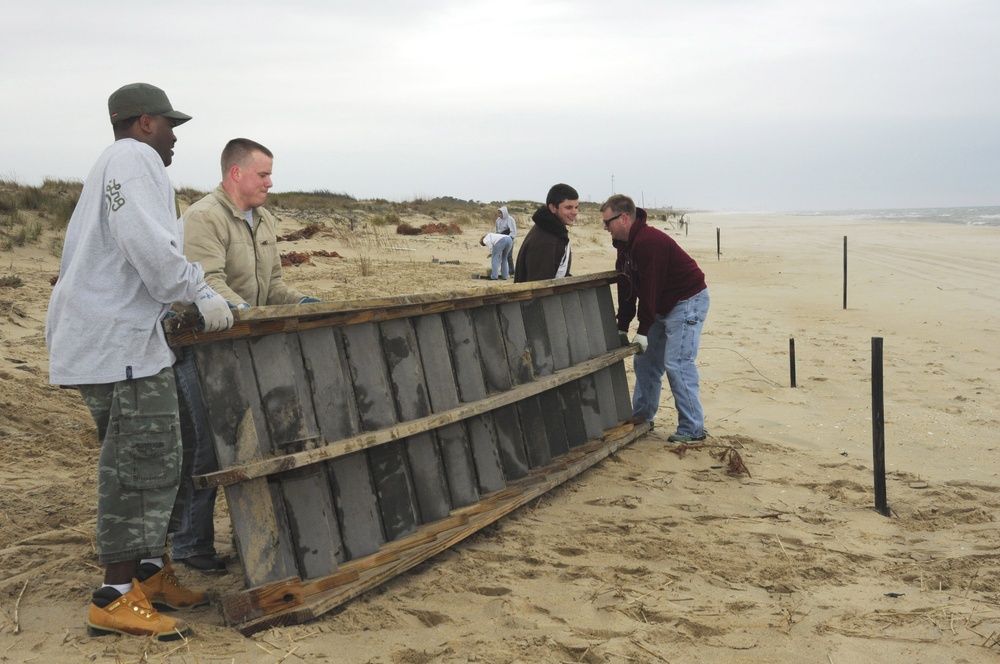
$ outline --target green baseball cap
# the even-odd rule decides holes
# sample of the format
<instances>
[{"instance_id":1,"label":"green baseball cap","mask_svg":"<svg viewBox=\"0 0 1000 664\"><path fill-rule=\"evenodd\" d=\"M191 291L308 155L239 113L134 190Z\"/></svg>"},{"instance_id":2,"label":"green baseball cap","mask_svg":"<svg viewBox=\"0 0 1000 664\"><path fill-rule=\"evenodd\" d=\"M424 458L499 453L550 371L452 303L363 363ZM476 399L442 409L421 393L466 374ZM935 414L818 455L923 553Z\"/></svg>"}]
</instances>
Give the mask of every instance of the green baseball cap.
<instances>
[{"instance_id":1,"label":"green baseball cap","mask_svg":"<svg viewBox=\"0 0 1000 664\"><path fill-rule=\"evenodd\" d=\"M108 103L111 122L113 124L123 120L144 115L156 115L170 118L181 124L191 119L189 115L174 110L164 91L157 87L144 83L132 83L124 86L115 91L109 98Z\"/></svg>"}]
</instances>

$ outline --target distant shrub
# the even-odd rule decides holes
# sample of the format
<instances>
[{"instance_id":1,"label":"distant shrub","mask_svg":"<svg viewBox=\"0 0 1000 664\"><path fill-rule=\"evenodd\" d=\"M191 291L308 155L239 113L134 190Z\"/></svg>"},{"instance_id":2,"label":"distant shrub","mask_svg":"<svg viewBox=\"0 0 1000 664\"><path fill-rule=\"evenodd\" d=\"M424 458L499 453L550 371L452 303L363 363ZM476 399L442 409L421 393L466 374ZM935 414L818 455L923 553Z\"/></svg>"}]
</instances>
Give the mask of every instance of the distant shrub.
<instances>
[{"instance_id":1,"label":"distant shrub","mask_svg":"<svg viewBox=\"0 0 1000 664\"><path fill-rule=\"evenodd\" d=\"M15 212L18 210L17 201L14 195L4 192L0 194L0 214L10 214Z\"/></svg>"},{"instance_id":2,"label":"distant shrub","mask_svg":"<svg viewBox=\"0 0 1000 664\"><path fill-rule=\"evenodd\" d=\"M357 202L355 198L345 193L334 193L327 190L319 190L310 192L302 192L298 191L277 193L269 193L267 205L274 208L309 210L324 212L342 212L355 208Z\"/></svg>"},{"instance_id":3,"label":"distant shrub","mask_svg":"<svg viewBox=\"0 0 1000 664\"><path fill-rule=\"evenodd\" d=\"M0 287L7 288L17 288L22 286L23 282L20 277L13 275L6 275L1 277L0 278Z\"/></svg>"},{"instance_id":4,"label":"distant shrub","mask_svg":"<svg viewBox=\"0 0 1000 664\"><path fill-rule=\"evenodd\" d=\"M20 188L18 192L20 200L20 207L32 210L42 210L45 198L41 188L37 187L26 186Z\"/></svg>"},{"instance_id":5,"label":"distant shrub","mask_svg":"<svg viewBox=\"0 0 1000 664\"><path fill-rule=\"evenodd\" d=\"M384 226L397 225L397 230L399 225L406 225L400 223L400 217L395 211L391 211L384 214L377 214L371 217L368 222L375 226Z\"/></svg>"}]
</instances>

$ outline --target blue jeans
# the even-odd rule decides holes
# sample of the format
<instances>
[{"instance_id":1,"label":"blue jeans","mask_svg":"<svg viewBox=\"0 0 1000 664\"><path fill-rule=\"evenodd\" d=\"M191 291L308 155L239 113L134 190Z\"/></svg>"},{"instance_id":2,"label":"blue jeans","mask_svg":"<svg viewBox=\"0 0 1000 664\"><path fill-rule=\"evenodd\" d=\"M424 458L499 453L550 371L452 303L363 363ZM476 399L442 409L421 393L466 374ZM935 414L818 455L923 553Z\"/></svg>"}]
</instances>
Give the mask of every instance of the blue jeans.
<instances>
[{"instance_id":1,"label":"blue jeans","mask_svg":"<svg viewBox=\"0 0 1000 664\"><path fill-rule=\"evenodd\" d=\"M182 483L186 483L189 494L189 498L183 509L180 527L172 536L172 558L179 560L198 555L215 555L214 510L218 488L194 489L191 485L191 476L213 472L219 469L210 435L207 417L204 409L193 356L189 348L178 349L178 359L174 366L177 381L179 397L184 400L191 421L188 426L182 426L182 433L195 437L192 471L181 479Z\"/></svg>"},{"instance_id":2,"label":"blue jeans","mask_svg":"<svg viewBox=\"0 0 1000 664\"><path fill-rule=\"evenodd\" d=\"M634 356L635 385L633 395L633 415L643 415L647 421L653 420L658 408L663 376L666 372L678 416L677 434L695 437L704 436L704 416L699 394L699 373L695 363L699 347L701 334L710 304L708 290L705 289L691 298L678 302L667 315L658 315L647 333L648 346L645 352Z\"/></svg>"},{"instance_id":3,"label":"blue jeans","mask_svg":"<svg viewBox=\"0 0 1000 664\"><path fill-rule=\"evenodd\" d=\"M513 274L514 270L514 253L513 249L515 243L514 238L511 238L510 253L509 251L507 260L508 272L509 274Z\"/></svg>"},{"instance_id":4,"label":"blue jeans","mask_svg":"<svg viewBox=\"0 0 1000 664\"><path fill-rule=\"evenodd\" d=\"M491 250L491 280L496 280L499 273L501 279L507 280L511 269L513 241L509 236L505 236L494 244Z\"/></svg>"}]
</instances>

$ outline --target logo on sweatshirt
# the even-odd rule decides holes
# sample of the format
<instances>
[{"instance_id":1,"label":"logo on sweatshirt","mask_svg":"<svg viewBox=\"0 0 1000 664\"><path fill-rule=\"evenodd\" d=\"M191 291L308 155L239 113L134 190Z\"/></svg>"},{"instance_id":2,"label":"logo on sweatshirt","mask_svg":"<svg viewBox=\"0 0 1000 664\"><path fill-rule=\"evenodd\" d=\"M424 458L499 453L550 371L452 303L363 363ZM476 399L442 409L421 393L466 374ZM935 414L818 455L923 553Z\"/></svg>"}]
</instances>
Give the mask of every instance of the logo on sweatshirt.
<instances>
[{"instance_id":1,"label":"logo on sweatshirt","mask_svg":"<svg viewBox=\"0 0 1000 664\"><path fill-rule=\"evenodd\" d=\"M116 211L123 207L126 203L126 200L120 192L122 186L112 179L106 186L106 203L109 211Z\"/></svg>"}]
</instances>

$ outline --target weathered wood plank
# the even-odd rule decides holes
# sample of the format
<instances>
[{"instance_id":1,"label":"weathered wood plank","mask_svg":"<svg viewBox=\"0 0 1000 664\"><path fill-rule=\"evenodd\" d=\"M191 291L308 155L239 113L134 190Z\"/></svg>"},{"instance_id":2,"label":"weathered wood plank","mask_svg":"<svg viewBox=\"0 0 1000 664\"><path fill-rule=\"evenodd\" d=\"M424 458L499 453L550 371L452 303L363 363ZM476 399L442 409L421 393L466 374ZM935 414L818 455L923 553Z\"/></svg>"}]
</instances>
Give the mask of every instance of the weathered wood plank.
<instances>
[{"instance_id":1,"label":"weathered wood plank","mask_svg":"<svg viewBox=\"0 0 1000 664\"><path fill-rule=\"evenodd\" d=\"M500 324L494 307L486 306L471 311L487 393L494 394L511 390L512 385L504 352L504 343L500 333ZM529 470L523 435L516 405L498 408L495 413L495 422L501 458L508 483L513 479L525 476Z\"/></svg>"},{"instance_id":2,"label":"weathered wood plank","mask_svg":"<svg viewBox=\"0 0 1000 664\"><path fill-rule=\"evenodd\" d=\"M516 303L506 303L498 306L501 334L508 366L508 372L514 386L530 384L535 379L520 305ZM521 424L527 458L530 467L535 468L548 465L552 459L540 397L528 397L516 403Z\"/></svg>"},{"instance_id":3,"label":"weathered wood plank","mask_svg":"<svg viewBox=\"0 0 1000 664\"><path fill-rule=\"evenodd\" d=\"M312 387L312 396L319 433L325 441L338 440L356 435L360 432L360 423L345 355L341 331L330 328L319 328L300 332L299 339L309 383ZM343 540L343 557L339 561L356 558L376 552L385 540L366 451L361 451L329 460L326 467L334 497Z\"/></svg>"},{"instance_id":4,"label":"weathered wood plank","mask_svg":"<svg viewBox=\"0 0 1000 664\"><path fill-rule=\"evenodd\" d=\"M319 432L315 422L310 385L307 378L297 335L279 334L253 339L249 345L270 439L269 454L287 454L317 447ZM290 527L299 574L305 578L327 576L337 569L339 558L343 559L342 544L331 487L322 468L309 467L281 475L278 483L284 503L286 516Z\"/></svg>"},{"instance_id":5,"label":"weathered wood plank","mask_svg":"<svg viewBox=\"0 0 1000 664\"><path fill-rule=\"evenodd\" d=\"M455 374L443 320L440 315L428 315L414 319L415 330L430 404L430 411L440 413L456 408L460 405L455 380ZM466 432L461 423L456 423L437 428L437 434L452 504L457 507L474 503L480 499L472 453L466 437Z\"/></svg>"},{"instance_id":6,"label":"weathered wood plank","mask_svg":"<svg viewBox=\"0 0 1000 664\"><path fill-rule=\"evenodd\" d=\"M545 316L540 299L536 299L521 303L522 318L527 338L526 343L529 350L535 376L540 378L553 375L555 368ZM543 418L551 457L558 457L569 451L569 445L561 414L563 406L557 391L553 389L539 394L539 402L545 417Z\"/></svg>"},{"instance_id":7,"label":"weathered wood plank","mask_svg":"<svg viewBox=\"0 0 1000 664\"><path fill-rule=\"evenodd\" d=\"M568 333L570 360L571 365L582 363L591 357L587 326L579 292L575 291L557 296L562 302ZM583 421L588 440L601 436L604 429L600 415L596 381L591 374L580 378L577 382L580 394Z\"/></svg>"},{"instance_id":8,"label":"weathered wood plank","mask_svg":"<svg viewBox=\"0 0 1000 664\"><path fill-rule=\"evenodd\" d=\"M352 381L361 424L364 430L375 430L390 427L396 422L391 391L381 347L378 329L372 324L351 325L343 329L346 357L351 370ZM411 476L403 443L396 440L368 450L369 462L375 486L386 539L391 540L413 532L419 522L419 514Z\"/></svg>"},{"instance_id":9,"label":"weathered wood plank","mask_svg":"<svg viewBox=\"0 0 1000 664\"><path fill-rule=\"evenodd\" d=\"M427 416L430 410L416 336L409 319L396 319L380 323L382 346L388 370L398 421L404 422ZM421 432L405 439L405 447L414 484L414 491L417 498L421 523L431 522L445 517L452 509L443 464L433 432Z\"/></svg>"},{"instance_id":10,"label":"weathered wood plank","mask_svg":"<svg viewBox=\"0 0 1000 664\"><path fill-rule=\"evenodd\" d=\"M632 413L631 394L628 388L625 365L623 361L621 364L611 368L612 381L616 398L618 420L623 421L631 417ZM613 312L600 318L604 330L606 347L610 349L620 347L620 343L616 320ZM612 297L610 284L594 289L602 311L616 312Z\"/></svg>"},{"instance_id":11,"label":"weathered wood plank","mask_svg":"<svg viewBox=\"0 0 1000 664\"><path fill-rule=\"evenodd\" d=\"M554 365L557 370L567 368L571 363L569 352L569 333L561 299L557 296L541 298L542 309L545 319L551 346ZM559 387L556 391L561 402L560 410L566 431L567 440L570 448L584 444L588 439L586 428L583 418L579 388L575 383Z\"/></svg>"},{"instance_id":12,"label":"weathered wood plank","mask_svg":"<svg viewBox=\"0 0 1000 664\"><path fill-rule=\"evenodd\" d=\"M597 357L602 355L608 350L607 343L602 321L605 316L613 316L614 311L602 312L596 292L593 289L579 292L590 350L590 357ZM601 424L604 429L609 429L617 425L619 421L611 368L599 370L593 374L597 396L597 404L601 420Z\"/></svg>"},{"instance_id":13,"label":"weathered wood plank","mask_svg":"<svg viewBox=\"0 0 1000 664\"><path fill-rule=\"evenodd\" d=\"M487 396L471 314L465 310L445 313L444 320L455 371L455 380L460 400L465 403L480 403ZM480 493L487 493L498 490L507 485L499 453L493 415L488 411L482 411L469 418L464 424L468 434L476 470Z\"/></svg>"},{"instance_id":14,"label":"weathered wood plank","mask_svg":"<svg viewBox=\"0 0 1000 664\"><path fill-rule=\"evenodd\" d=\"M263 416L255 414L251 404L259 402L246 343L229 341L196 348L194 354L214 446L221 467L259 461L262 457L257 427ZM245 574L248 584L261 585L297 574L294 555L290 545L290 531L284 516L282 503L264 477L226 488L226 496Z\"/></svg>"}]
</instances>

